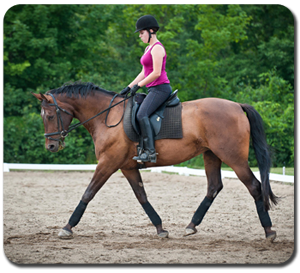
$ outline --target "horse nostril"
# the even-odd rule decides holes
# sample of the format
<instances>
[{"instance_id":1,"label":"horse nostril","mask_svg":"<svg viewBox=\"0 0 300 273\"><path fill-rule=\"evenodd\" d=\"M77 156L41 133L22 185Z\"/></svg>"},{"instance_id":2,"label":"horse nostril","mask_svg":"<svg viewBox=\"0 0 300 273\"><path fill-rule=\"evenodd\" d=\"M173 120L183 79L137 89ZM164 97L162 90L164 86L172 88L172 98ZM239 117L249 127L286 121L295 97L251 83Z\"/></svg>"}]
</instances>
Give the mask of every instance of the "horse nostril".
<instances>
[{"instance_id":1,"label":"horse nostril","mask_svg":"<svg viewBox=\"0 0 300 273\"><path fill-rule=\"evenodd\" d=\"M55 149L55 145L51 144L48 145L48 150L52 151L53 150Z\"/></svg>"}]
</instances>

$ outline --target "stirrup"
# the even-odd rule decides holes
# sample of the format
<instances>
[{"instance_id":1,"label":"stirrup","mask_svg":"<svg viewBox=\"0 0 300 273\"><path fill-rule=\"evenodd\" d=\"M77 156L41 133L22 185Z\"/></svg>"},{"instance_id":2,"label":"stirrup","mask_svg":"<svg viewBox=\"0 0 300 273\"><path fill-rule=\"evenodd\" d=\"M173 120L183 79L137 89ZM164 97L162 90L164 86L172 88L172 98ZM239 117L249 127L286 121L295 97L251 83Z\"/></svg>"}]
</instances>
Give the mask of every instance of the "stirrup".
<instances>
[{"instance_id":1,"label":"stirrup","mask_svg":"<svg viewBox=\"0 0 300 273\"><path fill-rule=\"evenodd\" d=\"M139 162L147 162L156 163L156 159L157 159L155 150L154 153L150 154L148 150L147 150L142 152L137 156L133 157L133 160L137 160Z\"/></svg>"}]
</instances>

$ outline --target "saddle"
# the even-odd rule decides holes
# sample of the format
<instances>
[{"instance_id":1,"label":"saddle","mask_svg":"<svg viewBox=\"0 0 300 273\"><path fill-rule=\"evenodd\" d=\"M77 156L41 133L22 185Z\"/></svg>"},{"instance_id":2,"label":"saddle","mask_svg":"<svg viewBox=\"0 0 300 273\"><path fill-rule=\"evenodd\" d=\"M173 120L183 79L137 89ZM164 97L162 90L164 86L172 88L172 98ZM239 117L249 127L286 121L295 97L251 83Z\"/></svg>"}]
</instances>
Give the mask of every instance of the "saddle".
<instances>
[{"instance_id":1,"label":"saddle","mask_svg":"<svg viewBox=\"0 0 300 273\"><path fill-rule=\"evenodd\" d=\"M171 138L171 139L182 138L183 136L182 132L181 109L181 103L177 95L178 89L170 95L169 99L156 110L149 118L153 131L155 140ZM124 130L126 134L132 141L136 142L140 142L140 131L139 124L136 118L137 113L141 104L147 95L143 93L137 93L135 96L129 99L126 108L124 116Z\"/></svg>"}]
</instances>

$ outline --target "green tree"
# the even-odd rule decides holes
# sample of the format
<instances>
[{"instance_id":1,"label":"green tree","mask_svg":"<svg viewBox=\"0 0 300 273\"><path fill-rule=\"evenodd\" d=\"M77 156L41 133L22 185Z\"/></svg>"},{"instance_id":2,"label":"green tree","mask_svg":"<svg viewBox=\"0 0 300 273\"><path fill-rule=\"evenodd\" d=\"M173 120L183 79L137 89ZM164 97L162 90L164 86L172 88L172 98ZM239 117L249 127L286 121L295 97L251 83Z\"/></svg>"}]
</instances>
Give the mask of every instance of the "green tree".
<instances>
[{"instance_id":1,"label":"green tree","mask_svg":"<svg viewBox=\"0 0 300 273\"><path fill-rule=\"evenodd\" d=\"M102 38L112 17L110 5L100 6L78 5L18 5L13 7L5 13L4 24L4 78L5 82L4 97L4 115L22 115L22 105L27 104L32 104L32 98L29 96L23 96L24 92L28 95L29 91L42 92L61 86L63 83L80 78L87 73L91 73L97 71L100 75L106 71L106 64L105 57L108 50L105 44L101 43ZM19 96L23 100L11 98L12 91L14 97ZM6 107L13 104L16 107ZM109 16L102 16L107 13Z\"/></svg>"},{"instance_id":2,"label":"green tree","mask_svg":"<svg viewBox=\"0 0 300 273\"><path fill-rule=\"evenodd\" d=\"M248 14L251 19L247 27L247 35L248 39L243 40L238 43L232 43L230 50L221 53L228 57L223 59L219 71L220 75L225 76L233 93L237 87L250 84L254 87L259 86L259 75L276 68L278 76L287 81L294 87L294 20L293 15L286 7L279 5L241 5L242 10Z\"/></svg>"}]
</instances>

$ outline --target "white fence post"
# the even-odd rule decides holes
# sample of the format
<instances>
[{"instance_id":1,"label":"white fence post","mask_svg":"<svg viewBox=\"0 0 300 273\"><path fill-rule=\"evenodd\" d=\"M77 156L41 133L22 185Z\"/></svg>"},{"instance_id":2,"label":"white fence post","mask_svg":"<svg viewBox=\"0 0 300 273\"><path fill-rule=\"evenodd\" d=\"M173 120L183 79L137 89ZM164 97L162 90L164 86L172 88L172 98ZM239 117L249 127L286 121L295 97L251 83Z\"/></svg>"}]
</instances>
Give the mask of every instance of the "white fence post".
<instances>
[{"instance_id":1,"label":"white fence post","mask_svg":"<svg viewBox=\"0 0 300 273\"><path fill-rule=\"evenodd\" d=\"M10 170L7 163L3 163L3 172L10 172Z\"/></svg>"}]
</instances>

